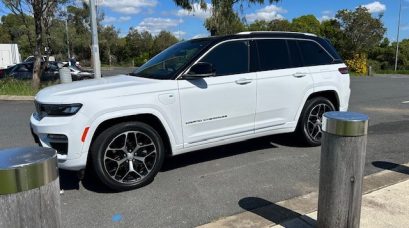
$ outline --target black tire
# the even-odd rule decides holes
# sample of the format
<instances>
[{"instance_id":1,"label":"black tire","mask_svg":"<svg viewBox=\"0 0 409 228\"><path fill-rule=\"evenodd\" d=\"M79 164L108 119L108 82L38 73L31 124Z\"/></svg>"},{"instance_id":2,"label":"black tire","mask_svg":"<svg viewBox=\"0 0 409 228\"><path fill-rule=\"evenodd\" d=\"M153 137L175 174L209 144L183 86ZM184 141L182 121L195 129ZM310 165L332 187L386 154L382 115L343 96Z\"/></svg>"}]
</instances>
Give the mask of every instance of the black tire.
<instances>
[{"instance_id":1,"label":"black tire","mask_svg":"<svg viewBox=\"0 0 409 228\"><path fill-rule=\"evenodd\" d=\"M91 147L92 161L95 172L103 184L112 189L118 191L124 191L142 187L152 182L154 178L161 168L163 164L165 156L165 148L162 140L157 131L147 124L140 122L125 122L113 126L105 130L97 136ZM122 137L124 139L123 148L119 148L109 149L108 146L117 146L121 144ZM148 142L149 139L151 143L144 145L137 140ZM138 153L141 154L145 153L146 157L137 156ZM136 180L130 181L133 177ZM139 144L143 145L139 149ZM138 160L142 158L143 162ZM147 165L147 158L149 160Z\"/></svg>"},{"instance_id":2,"label":"black tire","mask_svg":"<svg viewBox=\"0 0 409 228\"><path fill-rule=\"evenodd\" d=\"M322 116L324 112L332 111L336 111L334 104L328 99L324 97L315 97L306 101L306 102L300 116L296 130L296 134L299 138L302 143L308 146L321 146L321 138L322 134L321 130L322 120ZM318 115L317 121L313 124L315 118L314 115L310 117L310 114L316 114ZM322 109L317 109L320 107ZM319 110L317 114L317 110Z\"/></svg>"}]
</instances>

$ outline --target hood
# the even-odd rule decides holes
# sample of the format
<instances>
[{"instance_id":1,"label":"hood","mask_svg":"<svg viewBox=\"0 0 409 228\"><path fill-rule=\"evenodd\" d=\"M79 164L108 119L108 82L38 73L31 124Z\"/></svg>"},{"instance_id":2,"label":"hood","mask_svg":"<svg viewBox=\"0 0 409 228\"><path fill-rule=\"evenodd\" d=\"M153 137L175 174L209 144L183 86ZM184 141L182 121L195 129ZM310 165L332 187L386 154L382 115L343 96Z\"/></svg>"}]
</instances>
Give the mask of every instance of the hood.
<instances>
[{"instance_id":1,"label":"hood","mask_svg":"<svg viewBox=\"0 0 409 228\"><path fill-rule=\"evenodd\" d=\"M55 104L77 102L94 97L100 99L107 97L126 96L141 93L148 91L153 91L156 89L149 85L159 84L162 80L156 80L123 75L107 77L106 78L77 81L70 83L57 85L48 87L40 91L35 98L38 102L43 103Z\"/></svg>"}]
</instances>

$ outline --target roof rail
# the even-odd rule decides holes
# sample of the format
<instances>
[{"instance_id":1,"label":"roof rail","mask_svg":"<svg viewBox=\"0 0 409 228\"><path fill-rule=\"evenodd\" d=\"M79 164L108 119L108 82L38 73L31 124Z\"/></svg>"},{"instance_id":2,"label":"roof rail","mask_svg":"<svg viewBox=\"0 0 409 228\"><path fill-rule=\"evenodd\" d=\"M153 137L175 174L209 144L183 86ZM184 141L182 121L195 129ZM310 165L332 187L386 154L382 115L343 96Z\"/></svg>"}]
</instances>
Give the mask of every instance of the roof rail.
<instances>
[{"instance_id":1,"label":"roof rail","mask_svg":"<svg viewBox=\"0 0 409 228\"><path fill-rule=\"evenodd\" d=\"M246 32L241 32L237 33L237 35L241 35L258 34L264 34L268 33L275 34L281 33L288 34L302 34L304 35L317 37L317 35L310 33L297 32L281 31L250 31Z\"/></svg>"}]
</instances>

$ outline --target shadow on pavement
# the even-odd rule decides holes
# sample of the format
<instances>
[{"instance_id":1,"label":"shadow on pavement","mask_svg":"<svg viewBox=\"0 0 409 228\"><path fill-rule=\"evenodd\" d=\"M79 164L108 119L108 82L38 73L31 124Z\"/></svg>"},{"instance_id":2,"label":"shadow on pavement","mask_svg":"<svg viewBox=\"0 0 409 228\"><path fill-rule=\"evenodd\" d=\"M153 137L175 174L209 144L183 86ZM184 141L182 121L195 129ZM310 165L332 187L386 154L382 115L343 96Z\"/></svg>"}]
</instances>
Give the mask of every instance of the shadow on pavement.
<instances>
[{"instance_id":1,"label":"shadow on pavement","mask_svg":"<svg viewBox=\"0 0 409 228\"><path fill-rule=\"evenodd\" d=\"M246 153L249 153L260 150L278 148L279 146L296 147L302 147L302 145L297 142L296 137L291 134L279 134L281 135L268 136L249 140L242 142L220 146L218 147L202 150L166 158L163 166L160 172L164 172L180 168L187 166L209 161ZM99 180L91 167L86 172L84 178L80 180L77 172L74 171L60 170L60 188L66 190L80 190L80 182L85 189L100 193L113 193L115 192L106 187Z\"/></svg>"},{"instance_id":2,"label":"shadow on pavement","mask_svg":"<svg viewBox=\"0 0 409 228\"><path fill-rule=\"evenodd\" d=\"M306 216L301 215L301 214L286 208L273 203L264 199L256 197L248 197L241 199L238 203L240 207L246 210L266 219L272 222L272 223L279 224L284 227L309 227L315 225L316 221ZM295 218L300 218L302 222L296 221L291 220Z\"/></svg>"},{"instance_id":3,"label":"shadow on pavement","mask_svg":"<svg viewBox=\"0 0 409 228\"><path fill-rule=\"evenodd\" d=\"M404 174L409 175L409 167L402 165L390 162L382 161L376 161L372 162L372 165L378 168L385 169L385 170L389 170L397 172Z\"/></svg>"},{"instance_id":4,"label":"shadow on pavement","mask_svg":"<svg viewBox=\"0 0 409 228\"><path fill-rule=\"evenodd\" d=\"M267 136L236 143L216 147L192 152L184 154L166 158L164 165L161 170L163 172L191 165L209 161L237 155L242 154L249 153L260 150L278 148L279 146L296 147L305 147L296 140L296 137L291 134L281 134L279 135Z\"/></svg>"},{"instance_id":5,"label":"shadow on pavement","mask_svg":"<svg viewBox=\"0 0 409 228\"><path fill-rule=\"evenodd\" d=\"M59 170L60 174L60 188L64 190L79 190L80 188L80 184L87 190L99 193L115 193L115 191L111 190L101 183L95 173L91 171L92 172L86 172L83 179L81 181L80 179L77 171Z\"/></svg>"}]
</instances>

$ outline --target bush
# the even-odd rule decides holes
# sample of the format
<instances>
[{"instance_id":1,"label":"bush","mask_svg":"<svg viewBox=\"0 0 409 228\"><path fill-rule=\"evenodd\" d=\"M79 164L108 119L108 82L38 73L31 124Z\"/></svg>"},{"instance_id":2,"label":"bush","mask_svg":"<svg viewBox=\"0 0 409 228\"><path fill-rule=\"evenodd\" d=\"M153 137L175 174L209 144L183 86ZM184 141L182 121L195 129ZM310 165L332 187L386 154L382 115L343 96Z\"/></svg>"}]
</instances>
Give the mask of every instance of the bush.
<instances>
[{"instance_id":1,"label":"bush","mask_svg":"<svg viewBox=\"0 0 409 228\"><path fill-rule=\"evenodd\" d=\"M367 71L368 67L366 55L364 54L355 54L353 58L354 59L347 60L345 61L350 70L359 74L363 75L367 75Z\"/></svg>"}]
</instances>

